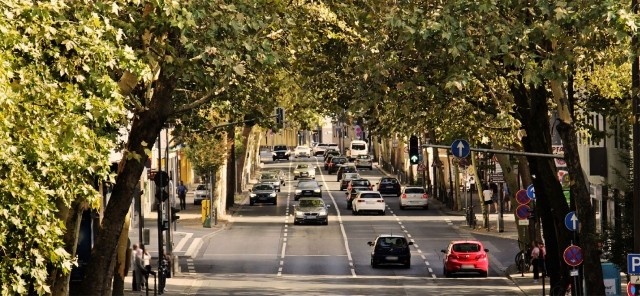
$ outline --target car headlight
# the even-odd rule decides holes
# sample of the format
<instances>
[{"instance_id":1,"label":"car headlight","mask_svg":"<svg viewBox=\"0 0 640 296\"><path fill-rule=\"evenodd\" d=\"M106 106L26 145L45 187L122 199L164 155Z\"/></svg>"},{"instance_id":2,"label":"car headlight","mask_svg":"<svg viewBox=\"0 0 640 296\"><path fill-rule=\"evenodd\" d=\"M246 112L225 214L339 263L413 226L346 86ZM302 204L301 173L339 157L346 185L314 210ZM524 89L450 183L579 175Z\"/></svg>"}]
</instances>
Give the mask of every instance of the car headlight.
<instances>
[{"instance_id":1,"label":"car headlight","mask_svg":"<svg viewBox=\"0 0 640 296\"><path fill-rule=\"evenodd\" d=\"M327 215L327 211L325 210L321 210L319 213L320 216L326 216Z\"/></svg>"},{"instance_id":2,"label":"car headlight","mask_svg":"<svg viewBox=\"0 0 640 296\"><path fill-rule=\"evenodd\" d=\"M316 193L320 193L322 191L319 189L314 189L315 194Z\"/></svg>"},{"instance_id":3,"label":"car headlight","mask_svg":"<svg viewBox=\"0 0 640 296\"><path fill-rule=\"evenodd\" d=\"M301 194L302 192L302 190L297 189L296 191L295 189L295 194Z\"/></svg>"},{"instance_id":4,"label":"car headlight","mask_svg":"<svg viewBox=\"0 0 640 296\"><path fill-rule=\"evenodd\" d=\"M250 196L251 197L256 197L256 194L255 193L251 193Z\"/></svg>"},{"instance_id":5,"label":"car headlight","mask_svg":"<svg viewBox=\"0 0 640 296\"><path fill-rule=\"evenodd\" d=\"M286 150L285 155L289 155L290 153L291 152L287 151Z\"/></svg>"},{"instance_id":6,"label":"car headlight","mask_svg":"<svg viewBox=\"0 0 640 296\"><path fill-rule=\"evenodd\" d=\"M272 197L276 197L276 193L272 193L268 196Z\"/></svg>"},{"instance_id":7,"label":"car headlight","mask_svg":"<svg viewBox=\"0 0 640 296\"><path fill-rule=\"evenodd\" d=\"M298 217L304 217L304 212L296 211L295 212L295 216Z\"/></svg>"}]
</instances>

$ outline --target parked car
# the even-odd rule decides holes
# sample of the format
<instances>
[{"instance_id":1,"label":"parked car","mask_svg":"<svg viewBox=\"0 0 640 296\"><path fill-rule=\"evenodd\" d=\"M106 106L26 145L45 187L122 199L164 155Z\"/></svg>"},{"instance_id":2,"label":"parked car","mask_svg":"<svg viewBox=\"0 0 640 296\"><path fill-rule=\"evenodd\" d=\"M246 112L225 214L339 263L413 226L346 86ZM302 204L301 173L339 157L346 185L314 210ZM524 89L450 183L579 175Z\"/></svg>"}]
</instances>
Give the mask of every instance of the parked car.
<instances>
[{"instance_id":1,"label":"parked car","mask_svg":"<svg viewBox=\"0 0 640 296\"><path fill-rule=\"evenodd\" d=\"M269 183L273 185L276 191L280 192L281 190L281 182L279 178L274 174L270 173L264 173L260 175L259 183Z\"/></svg>"},{"instance_id":2,"label":"parked car","mask_svg":"<svg viewBox=\"0 0 640 296\"><path fill-rule=\"evenodd\" d=\"M376 191L362 191L357 194L356 198L352 202L352 212L355 216L364 212L375 212L384 215L386 211L386 205L384 200L380 193Z\"/></svg>"},{"instance_id":3,"label":"parked car","mask_svg":"<svg viewBox=\"0 0 640 296\"><path fill-rule=\"evenodd\" d=\"M429 209L428 195L423 187L419 186L407 186L403 188L400 198L399 197L400 209L404 209L407 207L420 207L425 209Z\"/></svg>"},{"instance_id":4,"label":"parked car","mask_svg":"<svg viewBox=\"0 0 640 296\"><path fill-rule=\"evenodd\" d=\"M479 273L481 277L486 277L488 274L488 259L487 250L480 241L474 240L469 240L465 241L451 241L446 249L441 250L444 254L443 262L444 270L444 275L448 277L456 273Z\"/></svg>"},{"instance_id":5,"label":"parked car","mask_svg":"<svg viewBox=\"0 0 640 296\"><path fill-rule=\"evenodd\" d=\"M355 165L346 163L338 167L338 169L336 173L337 175L337 181L340 182L344 173L357 173L358 171Z\"/></svg>"},{"instance_id":6,"label":"parked car","mask_svg":"<svg viewBox=\"0 0 640 296\"><path fill-rule=\"evenodd\" d=\"M294 225L305 223L316 223L326 225L328 225L328 209L330 205L325 204L322 198L312 197L303 197L305 198L300 198L298 204L294 206Z\"/></svg>"},{"instance_id":7,"label":"parked car","mask_svg":"<svg viewBox=\"0 0 640 296\"><path fill-rule=\"evenodd\" d=\"M311 156L311 148L310 148L306 146L298 146L294 149L293 154L295 158L298 158L303 157L310 158Z\"/></svg>"},{"instance_id":8,"label":"parked car","mask_svg":"<svg viewBox=\"0 0 640 296\"><path fill-rule=\"evenodd\" d=\"M370 170L372 170L373 166L373 160L371 156L366 154L362 154L357 156L354 162L356 167L359 168L367 168Z\"/></svg>"},{"instance_id":9,"label":"parked car","mask_svg":"<svg viewBox=\"0 0 640 296\"><path fill-rule=\"evenodd\" d=\"M286 185L285 182L286 177L283 171L279 169L272 169L265 172L276 176L281 182L281 186L285 186Z\"/></svg>"},{"instance_id":10,"label":"parked car","mask_svg":"<svg viewBox=\"0 0 640 296\"><path fill-rule=\"evenodd\" d=\"M272 156L272 160L275 161L280 159L284 159L289 160L290 158L290 152L286 145L275 145L273 149Z\"/></svg>"},{"instance_id":11,"label":"parked car","mask_svg":"<svg viewBox=\"0 0 640 296\"><path fill-rule=\"evenodd\" d=\"M343 177L340 181L340 191L341 191L345 190L348 186L349 182L353 179L360 179L360 175L357 173L345 173L344 172Z\"/></svg>"},{"instance_id":12,"label":"parked car","mask_svg":"<svg viewBox=\"0 0 640 296\"><path fill-rule=\"evenodd\" d=\"M352 187L351 189L346 192L347 209L350 210L352 209L352 204L353 200L357 197L357 194L361 191L367 191L370 189L366 187Z\"/></svg>"},{"instance_id":13,"label":"parked car","mask_svg":"<svg viewBox=\"0 0 640 296\"><path fill-rule=\"evenodd\" d=\"M375 241L369 241L367 245L372 246L371 255L371 266L375 268L382 264L399 264L406 268L410 268L411 264L411 258L410 245L413 245L413 242L408 241L403 235L384 234L377 237Z\"/></svg>"},{"instance_id":14,"label":"parked car","mask_svg":"<svg viewBox=\"0 0 640 296\"><path fill-rule=\"evenodd\" d=\"M377 183L377 191L381 194L392 194L396 196L400 196L401 192L401 186L399 181L397 178L389 177L384 177L380 179L379 183Z\"/></svg>"},{"instance_id":15,"label":"parked car","mask_svg":"<svg viewBox=\"0 0 640 296\"><path fill-rule=\"evenodd\" d=\"M316 171L315 173L316 167L317 166L310 164L305 163L301 163L296 165L296 167L293 172L294 177L294 181L300 178L308 178L315 179Z\"/></svg>"},{"instance_id":16,"label":"parked car","mask_svg":"<svg viewBox=\"0 0 640 296\"><path fill-rule=\"evenodd\" d=\"M337 172L339 168L339 166L348 162L347 158L346 157L338 156L336 157L332 157L331 160L328 165L328 169L327 170L328 174L332 174Z\"/></svg>"},{"instance_id":17,"label":"parked car","mask_svg":"<svg viewBox=\"0 0 640 296\"><path fill-rule=\"evenodd\" d=\"M196 205L201 204L202 200L208 199L208 194L209 194L207 186L204 184L198 184L197 183L196 188L194 191L194 205Z\"/></svg>"},{"instance_id":18,"label":"parked car","mask_svg":"<svg viewBox=\"0 0 640 296\"><path fill-rule=\"evenodd\" d=\"M294 200L296 201L303 197L322 197L322 192L321 187L323 186L316 181L308 179L310 180L302 180L298 183L294 192Z\"/></svg>"},{"instance_id":19,"label":"parked car","mask_svg":"<svg viewBox=\"0 0 640 296\"><path fill-rule=\"evenodd\" d=\"M250 201L250 205L252 206L256 203L273 203L275 206L277 203L277 195L275 187L270 183L256 183L250 190L250 195L249 193Z\"/></svg>"}]
</instances>

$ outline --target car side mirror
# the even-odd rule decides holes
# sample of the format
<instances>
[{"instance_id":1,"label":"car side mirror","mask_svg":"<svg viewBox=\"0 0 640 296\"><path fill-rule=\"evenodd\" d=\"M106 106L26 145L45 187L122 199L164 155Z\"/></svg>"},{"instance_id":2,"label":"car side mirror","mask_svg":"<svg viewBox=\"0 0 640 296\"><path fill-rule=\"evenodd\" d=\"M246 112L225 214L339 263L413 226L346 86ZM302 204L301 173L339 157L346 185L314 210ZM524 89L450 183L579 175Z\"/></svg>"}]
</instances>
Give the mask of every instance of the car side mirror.
<instances>
[{"instance_id":1,"label":"car side mirror","mask_svg":"<svg viewBox=\"0 0 640 296\"><path fill-rule=\"evenodd\" d=\"M408 242L408 245L413 245L415 243L411 242Z\"/></svg>"},{"instance_id":2,"label":"car side mirror","mask_svg":"<svg viewBox=\"0 0 640 296\"><path fill-rule=\"evenodd\" d=\"M489 250L488 249L484 249L485 252L489 252Z\"/></svg>"},{"instance_id":3,"label":"car side mirror","mask_svg":"<svg viewBox=\"0 0 640 296\"><path fill-rule=\"evenodd\" d=\"M325 206L327 207L325 208L330 208L332 206L329 204Z\"/></svg>"},{"instance_id":4,"label":"car side mirror","mask_svg":"<svg viewBox=\"0 0 640 296\"><path fill-rule=\"evenodd\" d=\"M442 253L446 253L446 250L442 249L441 251Z\"/></svg>"},{"instance_id":5,"label":"car side mirror","mask_svg":"<svg viewBox=\"0 0 640 296\"><path fill-rule=\"evenodd\" d=\"M374 246L374 243L370 241L367 243L369 246Z\"/></svg>"},{"instance_id":6,"label":"car side mirror","mask_svg":"<svg viewBox=\"0 0 640 296\"><path fill-rule=\"evenodd\" d=\"M251 192L252 192L252 188L249 188L248 191Z\"/></svg>"},{"instance_id":7,"label":"car side mirror","mask_svg":"<svg viewBox=\"0 0 640 296\"><path fill-rule=\"evenodd\" d=\"M323 185L324 184L319 184L319 187L322 187Z\"/></svg>"}]
</instances>

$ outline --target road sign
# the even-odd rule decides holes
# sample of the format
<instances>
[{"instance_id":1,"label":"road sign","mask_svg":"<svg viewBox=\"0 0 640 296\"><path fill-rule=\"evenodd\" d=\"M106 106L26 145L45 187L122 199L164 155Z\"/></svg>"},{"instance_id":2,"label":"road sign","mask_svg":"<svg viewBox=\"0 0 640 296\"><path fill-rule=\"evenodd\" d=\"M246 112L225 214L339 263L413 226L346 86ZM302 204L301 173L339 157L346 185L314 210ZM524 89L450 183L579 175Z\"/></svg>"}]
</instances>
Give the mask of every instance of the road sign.
<instances>
[{"instance_id":1,"label":"road sign","mask_svg":"<svg viewBox=\"0 0 640 296\"><path fill-rule=\"evenodd\" d=\"M412 163L417 163L418 161L418 156L414 155L410 157L410 159Z\"/></svg>"},{"instance_id":2,"label":"road sign","mask_svg":"<svg viewBox=\"0 0 640 296\"><path fill-rule=\"evenodd\" d=\"M354 131L356 138L360 139L362 136L362 128L358 125L357 124L354 128Z\"/></svg>"},{"instance_id":3,"label":"road sign","mask_svg":"<svg viewBox=\"0 0 640 296\"><path fill-rule=\"evenodd\" d=\"M468 142L467 141L462 139L457 139L459 140L456 140L452 143L451 148L452 154L456 157L460 158L464 158L468 156L470 152L470 146Z\"/></svg>"},{"instance_id":4,"label":"road sign","mask_svg":"<svg viewBox=\"0 0 640 296\"><path fill-rule=\"evenodd\" d=\"M419 165L418 163L417 170L418 171L425 171L425 168L424 164L420 163Z\"/></svg>"},{"instance_id":5,"label":"road sign","mask_svg":"<svg viewBox=\"0 0 640 296\"><path fill-rule=\"evenodd\" d=\"M535 199L535 189L533 185L534 184L532 184L527 187L527 196L531 199Z\"/></svg>"},{"instance_id":6,"label":"road sign","mask_svg":"<svg viewBox=\"0 0 640 296\"><path fill-rule=\"evenodd\" d=\"M583 261L583 257L581 248L575 245L571 245L564 250L563 257L564 261L569 265L574 267L580 265Z\"/></svg>"},{"instance_id":7,"label":"road sign","mask_svg":"<svg viewBox=\"0 0 640 296\"><path fill-rule=\"evenodd\" d=\"M523 189L522 189L518 191L515 196L516 200L519 204L524 205L528 204L531 200L528 196L527 193L527 191Z\"/></svg>"},{"instance_id":8,"label":"road sign","mask_svg":"<svg viewBox=\"0 0 640 296\"><path fill-rule=\"evenodd\" d=\"M519 205L516 210L516 215L521 219L528 219L531 214L530 212L531 210L529 206L527 205L521 204L523 205Z\"/></svg>"},{"instance_id":9,"label":"road sign","mask_svg":"<svg viewBox=\"0 0 640 296\"><path fill-rule=\"evenodd\" d=\"M564 223L568 230L573 231L577 231L577 230L579 226L579 222L576 214L575 211L570 211L565 217Z\"/></svg>"},{"instance_id":10,"label":"road sign","mask_svg":"<svg viewBox=\"0 0 640 296\"><path fill-rule=\"evenodd\" d=\"M636 294L636 292L639 287L634 283L628 282L627 287L627 295L630 296L635 296Z\"/></svg>"},{"instance_id":11,"label":"road sign","mask_svg":"<svg viewBox=\"0 0 640 296\"><path fill-rule=\"evenodd\" d=\"M156 186L160 187L164 187L168 185L169 183L169 176L167 172L163 171L160 171L156 173L154 177L154 182Z\"/></svg>"},{"instance_id":12,"label":"road sign","mask_svg":"<svg viewBox=\"0 0 640 296\"><path fill-rule=\"evenodd\" d=\"M640 274L640 254L628 254L627 258L628 264L628 274L633 275Z\"/></svg>"}]
</instances>

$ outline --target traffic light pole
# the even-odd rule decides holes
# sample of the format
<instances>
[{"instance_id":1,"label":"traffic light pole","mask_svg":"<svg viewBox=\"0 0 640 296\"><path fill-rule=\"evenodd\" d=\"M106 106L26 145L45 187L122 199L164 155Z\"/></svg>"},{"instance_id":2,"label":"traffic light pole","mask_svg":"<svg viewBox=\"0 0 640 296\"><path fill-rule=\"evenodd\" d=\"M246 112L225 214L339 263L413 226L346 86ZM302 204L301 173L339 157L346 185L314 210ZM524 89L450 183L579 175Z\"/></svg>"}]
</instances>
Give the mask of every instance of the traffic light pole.
<instances>
[{"instance_id":1,"label":"traffic light pole","mask_svg":"<svg viewBox=\"0 0 640 296\"><path fill-rule=\"evenodd\" d=\"M163 207L162 194L163 187L156 185L156 191L160 192L156 199L157 201L157 209L158 243L158 267L160 267L162 263L162 255L164 254L163 237L162 232L163 234ZM161 170L162 155L161 144L161 133L159 133L158 138L158 169L157 173L161 176L160 182L158 183L163 184L162 178L163 174L160 174Z\"/></svg>"}]
</instances>

